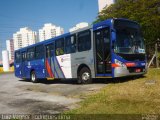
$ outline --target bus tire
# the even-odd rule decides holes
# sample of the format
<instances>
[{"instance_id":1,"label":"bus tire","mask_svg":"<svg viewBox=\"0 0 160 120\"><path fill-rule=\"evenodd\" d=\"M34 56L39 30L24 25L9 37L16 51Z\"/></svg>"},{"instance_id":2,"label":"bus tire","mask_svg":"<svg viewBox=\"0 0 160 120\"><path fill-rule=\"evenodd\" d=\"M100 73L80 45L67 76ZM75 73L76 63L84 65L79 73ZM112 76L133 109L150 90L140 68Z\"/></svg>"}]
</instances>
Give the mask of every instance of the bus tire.
<instances>
[{"instance_id":1,"label":"bus tire","mask_svg":"<svg viewBox=\"0 0 160 120\"><path fill-rule=\"evenodd\" d=\"M81 84L87 84L92 83L91 71L86 67L84 67L80 70L78 78L78 83Z\"/></svg>"},{"instance_id":2,"label":"bus tire","mask_svg":"<svg viewBox=\"0 0 160 120\"><path fill-rule=\"evenodd\" d=\"M36 83L39 81L37 80L35 71L32 71L31 74L31 82Z\"/></svg>"}]
</instances>

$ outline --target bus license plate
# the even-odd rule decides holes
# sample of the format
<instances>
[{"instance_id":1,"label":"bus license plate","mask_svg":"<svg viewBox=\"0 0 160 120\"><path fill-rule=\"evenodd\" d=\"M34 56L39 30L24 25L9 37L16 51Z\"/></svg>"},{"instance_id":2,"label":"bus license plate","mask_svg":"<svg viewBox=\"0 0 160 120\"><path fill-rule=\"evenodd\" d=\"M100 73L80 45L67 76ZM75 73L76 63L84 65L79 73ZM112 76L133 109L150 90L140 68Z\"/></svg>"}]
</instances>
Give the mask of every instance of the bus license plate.
<instances>
[{"instance_id":1,"label":"bus license plate","mask_svg":"<svg viewBox=\"0 0 160 120\"><path fill-rule=\"evenodd\" d=\"M135 72L141 72L141 69L136 69Z\"/></svg>"}]
</instances>

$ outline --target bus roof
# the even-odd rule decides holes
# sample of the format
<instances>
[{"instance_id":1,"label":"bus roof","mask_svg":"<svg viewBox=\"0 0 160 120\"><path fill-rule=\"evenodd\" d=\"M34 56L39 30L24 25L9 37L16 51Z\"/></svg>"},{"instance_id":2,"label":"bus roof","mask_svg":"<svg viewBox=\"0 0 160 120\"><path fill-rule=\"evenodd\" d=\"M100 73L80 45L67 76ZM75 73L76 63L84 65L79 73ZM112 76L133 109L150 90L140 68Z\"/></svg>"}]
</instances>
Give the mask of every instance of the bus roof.
<instances>
[{"instance_id":1,"label":"bus roof","mask_svg":"<svg viewBox=\"0 0 160 120\"><path fill-rule=\"evenodd\" d=\"M43 44L47 44L51 43L51 42L56 40L60 38L62 38L68 36L72 34L75 34L76 33L84 30L93 28L93 30L96 30L107 26L111 26L112 25L112 21L115 20L123 20L130 21L130 20L123 18L113 18L109 19L96 23L92 25L78 30L71 32L66 33L56 37L48 39L49 40L44 40L44 41L33 44L19 49L14 51L23 51L27 49L28 48ZM134 22L136 21L131 21Z\"/></svg>"},{"instance_id":2,"label":"bus roof","mask_svg":"<svg viewBox=\"0 0 160 120\"><path fill-rule=\"evenodd\" d=\"M66 33L59 36L56 36L56 37L45 40L31 45L21 48L17 50L14 51L23 51L27 49L28 48L33 47L38 45L47 44L51 43L51 42L63 37L69 36L70 34L71 33Z\"/></svg>"}]
</instances>

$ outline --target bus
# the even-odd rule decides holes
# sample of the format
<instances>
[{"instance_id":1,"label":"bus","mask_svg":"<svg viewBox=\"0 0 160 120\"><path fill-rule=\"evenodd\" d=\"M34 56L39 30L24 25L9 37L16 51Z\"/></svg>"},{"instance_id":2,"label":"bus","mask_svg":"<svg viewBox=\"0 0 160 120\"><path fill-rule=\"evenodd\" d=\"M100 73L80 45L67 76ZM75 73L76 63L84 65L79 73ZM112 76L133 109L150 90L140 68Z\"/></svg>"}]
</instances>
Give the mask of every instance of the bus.
<instances>
[{"instance_id":1,"label":"bus","mask_svg":"<svg viewBox=\"0 0 160 120\"><path fill-rule=\"evenodd\" d=\"M14 62L15 70L15 76L24 79L30 79L34 83L41 79L76 79L78 83L86 84L91 83L93 78L114 78L127 76L131 76L144 75L147 71L146 55L145 50L144 40L141 34L140 26L137 22L126 19L120 18L116 18L112 19L108 19L103 21L84 28L55 37L32 45L19 49L15 51L15 58Z\"/></svg>"}]
</instances>

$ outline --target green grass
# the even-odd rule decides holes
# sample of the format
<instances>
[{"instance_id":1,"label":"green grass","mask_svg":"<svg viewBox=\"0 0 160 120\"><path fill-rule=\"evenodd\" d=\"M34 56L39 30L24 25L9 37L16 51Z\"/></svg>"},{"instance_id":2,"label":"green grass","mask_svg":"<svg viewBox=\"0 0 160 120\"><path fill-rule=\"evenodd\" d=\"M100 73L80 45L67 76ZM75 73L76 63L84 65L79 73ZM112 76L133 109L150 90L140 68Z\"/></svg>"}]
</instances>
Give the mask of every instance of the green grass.
<instances>
[{"instance_id":1,"label":"green grass","mask_svg":"<svg viewBox=\"0 0 160 120\"><path fill-rule=\"evenodd\" d=\"M122 80L116 79L121 82L115 82L117 83L111 82L107 84L106 83L106 87L102 88L99 92L88 96L85 100L79 103L80 107L76 109L69 111L65 112L65 114L106 114L110 115L117 114L135 114L160 114L160 69L149 69L147 74L143 77L135 79L128 79L127 81L123 80L124 78Z\"/></svg>"}]
</instances>

